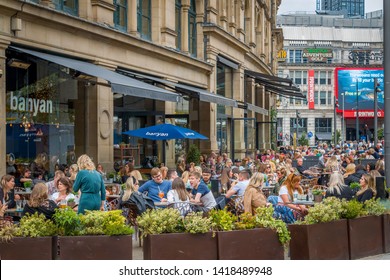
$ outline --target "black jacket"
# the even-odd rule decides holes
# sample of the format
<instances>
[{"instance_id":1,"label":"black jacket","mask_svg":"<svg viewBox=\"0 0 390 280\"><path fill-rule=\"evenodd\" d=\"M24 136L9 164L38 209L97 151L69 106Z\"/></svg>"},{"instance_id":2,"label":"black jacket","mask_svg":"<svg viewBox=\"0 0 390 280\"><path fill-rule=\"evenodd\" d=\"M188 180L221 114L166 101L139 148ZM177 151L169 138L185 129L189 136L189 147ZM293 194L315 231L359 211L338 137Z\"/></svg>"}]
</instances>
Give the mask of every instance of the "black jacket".
<instances>
[{"instance_id":1,"label":"black jacket","mask_svg":"<svg viewBox=\"0 0 390 280\"><path fill-rule=\"evenodd\" d=\"M8 202L8 209L17 207L16 206L16 203L14 199L14 189L11 189L8 193L8 199L5 200L5 202ZM0 199L1 203L3 203L3 199L5 199L5 194L3 188L0 187Z\"/></svg>"}]
</instances>

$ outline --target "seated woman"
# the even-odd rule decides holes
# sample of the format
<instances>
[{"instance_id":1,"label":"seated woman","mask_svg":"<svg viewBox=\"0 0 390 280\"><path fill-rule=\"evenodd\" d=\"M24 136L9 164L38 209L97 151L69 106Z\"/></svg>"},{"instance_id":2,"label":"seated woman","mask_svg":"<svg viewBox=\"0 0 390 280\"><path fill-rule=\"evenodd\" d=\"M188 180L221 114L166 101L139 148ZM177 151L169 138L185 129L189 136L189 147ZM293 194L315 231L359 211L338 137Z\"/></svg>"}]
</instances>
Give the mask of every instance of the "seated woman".
<instances>
[{"instance_id":1,"label":"seated woman","mask_svg":"<svg viewBox=\"0 0 390 280\"><path fill-rule=\"evenodd\" d=\"M19 195L15 195L14 192L15 181L15 177L7 174L8 175L4 175L1 179L0 186L0 202L5 205L6 203L8 208L12 208L16 207L16 203L15 200L19 200L20 199Z\"/></svg>"},{"instance_id":2,"label":"seated woman","mask_svg":"<svg viewBox=\"0 0 390 280\"><path fill-rule=\"evenodd\" d=\"M43 183L39 183L34 186L34 187L31 194L30 199L26 204L23 210L22 215L23 216L28 213L33 214L37 212L40 214L44 214L47 219L51 219L51 218L55 212L55 209L58 208L58 207L54 201L48 199L48 187Z\"/></svg>"},{"instance_id":3,"label":"seated woman","mask_svg":"<svg viewBox=\"0 0 390 280\"><path fill-rule=\"evenodd\" d=\"M244 211L250 213L254 215L255 213L256 208L261 207L265 207L267 203L266 197L265 196L262 191L262 189L264 182L265 176L263 173L257 172L250 178L249 183L244 193L244 197L243 201L244 207Z\"/></svg>"},{"instance_id":4,"label":"seated woman","mask_svg":"<svg viewBox=\"0 0 390 280\"><path fill-rule=\"evenodd\" d=\"M326 191L325 197L331 197L333 196L338 198L341 199L351 200L353 197L354 193L350 187L344 184L344 180L343 175L342 176L339 172L335 172L330 175L329 183L328 181L328 187Z\"/></svg>"},{"instance_id":5,"label":"seated woman","mask_svg":"<svg viewBox=\"0 0 390 280\"><path fill-rule=\"evenodd\" d=\"M139 215L146 211L148 209L155 209L153 200L138 191L139 187L139 183L137 179L134 177L129 177L126 181L125 185L125 189L122 196L119 199L119 209L121 209L125 208L130 204L135 204L137 209L137 214Z\"/></svg>"},{"instance_id":6,"label":"seated woman","mask_svg":"<svg viewBox=\"0 0 390 280\"><path fill-rule=\"evenodd\" d=\"M52 200L58 205L60 204L61 200L65 200L67 201L70 199L76 200L76 196L72 193L71 194L72 187L72 183L69 178L65 177L63 177L58 180L58 192L55 192L51 197Z\"/></svg>"},{"instance_id":7,"label":"seated woman","mask_svg":"<svg viewBox=\"0 0 390 280\"><path fill-rule=\"evenodd\" d=\"M359 182L361 187L359 191L356 193L356 197L358 201L363 203L364 201L369 200L376 196L376 191L375 187L374 178L369 174L363 174Z\"/></svg>"},{"instance_id":8,"label":"seated woman","mask_svg":"<svg viewBox=\"0 0 390 280\"><path fill-rule=\"evenodd\" d=\"M172 207L178 209L181 215L184 216L188 214L191 210L190 203L189 205L190 200L190 196L186 189L184 181L181 178L177 177L179 178L175 178L172 182L172 189L168 191L167 196L167 201L172 204L173 204Z\"/></svg>"},{"instance_id":9,"label":"seated woman","mask_svg":"<svg viewBox=\"0 0 390 280\"><path fill-rule=\"evenodd\" d=\"M281 219L286 223L293 223L297 220L302 220L307 213L307 209L304 205L292 204L293 200L294 193L303 194L303 190L301 186L300 187L301 176L291 173L287 178L285 182L281 187L279 192L278 201L277 205L274 206L274 214L275 218Z\"/></svg>"}]
</instances>

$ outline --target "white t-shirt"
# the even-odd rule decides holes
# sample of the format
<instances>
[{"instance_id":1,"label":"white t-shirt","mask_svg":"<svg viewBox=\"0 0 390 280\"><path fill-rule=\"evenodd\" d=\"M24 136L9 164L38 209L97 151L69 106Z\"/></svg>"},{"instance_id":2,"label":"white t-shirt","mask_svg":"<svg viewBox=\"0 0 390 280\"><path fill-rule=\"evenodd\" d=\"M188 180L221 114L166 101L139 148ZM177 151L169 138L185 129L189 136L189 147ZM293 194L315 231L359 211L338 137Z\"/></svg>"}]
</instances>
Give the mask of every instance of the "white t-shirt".
<instances>
[{"instance_id":1,"label":"white t-shirt","mask_svg":"<svg viewBox=\"0 0 390 280\"><path fill-rule=\"evenodd\" d=\"M180 200L179 196L176 190L174 189L170 190L169 190L167 194L167 199L169 203L180 202L182 202L182 200ZM185 202L189 202L189 198L188 197L185 201Z\"/></svg>"},{"instance_id":2,"label":"white t-shirt","mask_svg":"<svg viewBox=\"0 0 390 280\"><path fill-rule=\"evenodd\" d=\"M66 201L67 201L72 198L76 203L77 205L78 200L76 196L72 193L69 193L66 197ZM57 193L53 193L51 197L51 201L52 200L56 202L56 198L57 200L60 194L59 192L55 192Z\"/></svg>"},{"instance_id":3,"label":"white t-shirt","mask_svg":"<svg viewBox=\"0 0 390 280\"><path fill-rule=\"evenodd\" d=\"M288 197L291 202L292 200L292 198L288 192L287 186L283 185L282 185L279 191L278 202L279 203L284 203L281 197L281 195L287 194Z\"/></svg>"}]
</instances>

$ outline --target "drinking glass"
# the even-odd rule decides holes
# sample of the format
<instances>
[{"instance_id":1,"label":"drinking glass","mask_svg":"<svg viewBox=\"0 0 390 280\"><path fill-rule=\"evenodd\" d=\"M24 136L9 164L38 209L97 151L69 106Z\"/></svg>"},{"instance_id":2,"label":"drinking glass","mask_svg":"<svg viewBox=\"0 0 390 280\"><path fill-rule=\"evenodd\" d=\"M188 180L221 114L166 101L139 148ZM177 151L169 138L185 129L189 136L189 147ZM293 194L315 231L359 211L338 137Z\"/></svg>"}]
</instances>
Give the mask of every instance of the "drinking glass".
<instances>
[{"instance_id":1,"label":"drinking glass","mask_svg":"<svg viewBox=\"0 0 390 280\"><path fill-rule=\"evenodd\" d=\"M16 210L19 211L23 209L22 207L23 203L22 200L17 200L16 203Z\"/></svg>"},{"instance_id":2,"label":"drinking glass","mask_svg":"<svg viewBox=\"0 0 390 280\"><path fill-rule=\"evenodd\" d=\"M67 200L66 199L62 199L60 202L59 208L66 208L67 204Z\"/></svg>"}]
</instances>

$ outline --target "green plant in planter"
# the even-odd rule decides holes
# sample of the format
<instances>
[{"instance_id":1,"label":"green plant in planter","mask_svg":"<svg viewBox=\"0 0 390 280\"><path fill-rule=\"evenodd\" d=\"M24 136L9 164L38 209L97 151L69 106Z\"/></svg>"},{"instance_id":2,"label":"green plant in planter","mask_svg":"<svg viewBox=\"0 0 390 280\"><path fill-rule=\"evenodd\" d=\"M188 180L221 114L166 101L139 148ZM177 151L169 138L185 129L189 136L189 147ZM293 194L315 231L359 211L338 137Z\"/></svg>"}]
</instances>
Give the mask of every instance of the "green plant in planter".
<instances>
[{"instance_id":1,"label":"green plant in planter","mask_svg":"<svg viewBox=\"0 0 390 280\"><path fill-rule=\"evenodd\" d=\"M304 221L296 223L299 224L313 224L330 222L341 218L340 213L342 212L342 208L341 201L334 197L331 197L324 199L322 203L318 203L308 209L308 213L305 217Z\"/></svg>"},{"instance_id":2,"label":"green plant in planter","mask_svg":"<svg viewBox=\"0 0 390 280\"><path fill-rule=\"evenodd\" d=\"M256 228L256 220L254 216L251 213L245 212L239 216L238 220L235 225L236 229L244 230L248 229L252 229Z\"/></svg>"},{"instance_id":3,"label":"green plant in planter","mask_svg":"<svg viewBox=\"0 0 390 280\"><path fill-rule=\"evenodd\" d=\"M210 232L212 228L212 222L211 218L203 217L203 213L199 212L192 212L185 216L183 220L184 231L188 233L194 234Z\"/></svg>"},{"instance_id":4,"label":"green plant in planter","mask_svg":"<svg viewBox=\"0 0 390 280\"><path fill-rule=\"evenodd\" d=\"M80 215L80 221L82 230L80 231L80 235L107 235L111 236L116 235L131 235L135 230L126 224L126 219L122 214L122 210L114 210L112 211L86 211L85 215Z\"/></svg>"},{"instance_id":5,"label":"green plant in planter","mask_svg":"<svg viewBox=\"0 0 390 280\"><path fill-rule=\"evenodd\" d=\"M108 173L108 178L111 179L115 179L116 175L116 173L115 172L112 172Z\"/></svg>"},{"instance_id":6,"label":"green plant in planter","mask_svg":"<svg viewBox=\"0 0 390 280\"><path fill-rule=\"evenodd\" d=\"M177 209L169 208L164 208L166 209L148 210L138 217L137 220L139 228L142 232L142 238L149 234L175 233L184 231L184 227L182 222L182 218L179 211Z\"/></svg>"},{"instance_id":7,"label":"green plant in planter","mask_svg":"<svg viewBox=\"0 0 390 280\"><path fill-rule=\"evenodd\" d=\"M11 241L14 236L15 236L17 228L17 226L10 220L1 219L0 222L0 242L7 242Z\"/></svg>"},{"instance_id":8,"label":"green plant in planter","mask_svg":"<svg viewBox=\"0 0 390 280\"><path fill-rule=\"evenodd\" d=\"M32 185L32 181L27 181L23 183L24 188L27 189L31 189Z\"/></svg>"},{"instance_id":9,"label":"green plant in planter","mask_svg":"<svg viewBox=\"0 0 390 280\"><path fill-rule=\"evenodd\" d=\"M351 189L356 191L360 189L361 187L361 185L357 182L352 182L350 185L350 187Z\"/></svg>"},{"instance_id":10,"label":"green plant in planter","mask_svg":"<svg viewBox=\"0 0 390 280\"><path fill-rule=\"evenodd\" d=\"M38 237L51 236L56 235L57 231L57 227L51 220L46 218L43 214L38 214L37 212L32 215L27 214L21 219L18 227L15 232L15 236L24 237Z\"/></svg>"},{"instance_id":11,"label":"green plant in planter","mask_svg":"<svg viewBox=\"0 0 390 280\"><path fill-rule=\"evenodd\" d=\"M213 224L213 228L218 231L230 231L235 229L235 222L237 221L237 217L234 214L230 212L225 209L221 210L213 210L209 212L209 217L210 217Z\"/></svg>"},{"instance_id":12,"label":"green plant in planter","mask_svg":"<svg viewBox=\"0 0 390 280\"><path fill-rule=\"evenodd\" d=\"M189 148L186 159L186 162L189 163L193 162L196 164L194 165L199 165L200 159L201 154L200 151L196 145L192 144Z\"/></svg>"},{"instance_id":13,"label":"green plant in planter","mask_svg":"<svg viewBox=\"0 0 390 280\"><path fill-rule=\"evenodd\" d=\"M343 201L342 203L344 211L343 212L341 216L343 218L349 219L353 219L364 215L364 213L363 204L355 200L350 200L352 201Z\"/></svg>"},{"instance_id":14,"label":"green plant in planter","mask_svg":"<svg viewBox=\"0 0 390 280\"><path fill-rule=\"evenodd\" d=\"M323 191L320 189L313 189L312 192L313 195L323 195Z\"/></svg>"},{"instance_id":15,"label":"green plant in planter","mask_svg":"<svg viewBox=\"0 0 390 280\"><path fill-rule=\"evenodd\" d=\"M66 208L62 209L57 209L55 210L55 214L53 216L54 221L58 228L58 234L62 236L72 236L79 235L79 231L81 230L80 217L76 212L69 208Z\"/></svg>"},{"instance_id":16,"label":"green plant in planter","mask_svg":"<svg viewBox=\"0 0 390 280\"><path fill-rule=\"evenodd\" d=\"M385 206L380 203L380 199L377 199L373 198L369 200L367 200L365 201L363 206L365 214L366 215L373 215L378 216L384 214L386 210Z\"/></svg>"},{"instance_id":17,"label":"green plant in planter","mask_svg":"<svg viewBox=\"0 0 390 280\"><path fill-rule=\"evenodd\" d=\"M288 230L287 226L282 220L278 220L273 217L274 210L272 206L268 206L270 207L260 207L256 209L255 215L256 227L270 228L276 231L279 237L279 240L281 244L285 245L290 241L291 237L290 233Z\"/></svg>"}]
</instances>

